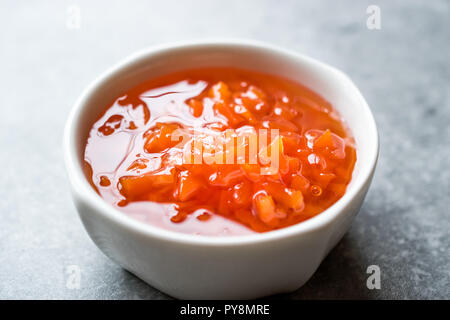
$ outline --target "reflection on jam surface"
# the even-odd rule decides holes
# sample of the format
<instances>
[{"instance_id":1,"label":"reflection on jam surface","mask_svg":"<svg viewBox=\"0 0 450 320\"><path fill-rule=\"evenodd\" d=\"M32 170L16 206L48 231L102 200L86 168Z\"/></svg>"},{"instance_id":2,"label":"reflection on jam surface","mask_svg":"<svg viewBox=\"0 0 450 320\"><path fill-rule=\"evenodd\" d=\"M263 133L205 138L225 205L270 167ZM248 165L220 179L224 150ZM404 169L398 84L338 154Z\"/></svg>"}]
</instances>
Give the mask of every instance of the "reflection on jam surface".
<instances>
[{"instance_id":1,"label":"reflection on jam surface","mask_svg":"<svg viewBox=\"0 0 450 320\"><path fill-rule=\"evenodd\" d=\"M147 81L124 93L113 102L91 129L85 151L86 173L92 185L103 198L123 212L141 221L163 228L179 232L217 236L245 234L268 231L293 225L320 213L342 197L351 178L356 156L353 140L338 114L328 102L310 90L296 83L270 75L230 68L210 68L183 71ZM251 160L251 138L243 139L247 134L253 134L257 141L256 162ZM216 162L192 161L199 154L215 156ZM263 154L277 156L277 167L264 162ZM261 132L275 128L269 135L267 144L263 146ZM191 151L188 162L187 150ZM177 135L181 128L183 135Z\"/></svg>"}]
</instances>

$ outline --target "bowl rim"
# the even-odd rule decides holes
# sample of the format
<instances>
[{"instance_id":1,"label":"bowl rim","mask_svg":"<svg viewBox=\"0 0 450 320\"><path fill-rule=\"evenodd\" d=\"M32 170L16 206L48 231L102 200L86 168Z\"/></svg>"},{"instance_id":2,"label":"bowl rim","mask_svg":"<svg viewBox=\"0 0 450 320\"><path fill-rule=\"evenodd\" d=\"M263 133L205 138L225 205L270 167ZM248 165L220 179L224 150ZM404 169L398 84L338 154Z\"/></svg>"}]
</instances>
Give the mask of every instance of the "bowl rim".
<instances>
[{"instance_id":1,"label":"bowl rim","mask_svg":"<svg viewBox=\"0 0 450 320\"><path fill-rule=\"evenodd\" d=\"M349 77L339 70L324 63L297 52L274 45L259 41L244 39L215 39L198 40L174 42L151 46L138 51L119 62L105 71L86 87L72 108L65 125L63 142L64 160L73 195L86 202L95 209L90 211L141 236L157 238L160 240L185 244L208 246L231 246L249 244L255 244L297 236L324 228L335 221L338 217L370 180L375 169L379 152L379 137L375 120L367 103L357 87ZM372 132L373 141L371 145L368 163L363 165L355 181L347 189L344 195L334 204L319 214L309 219L294 225L284 228L263 233L227 236L214 236L187 234L162 228L139 221L125 214L108 203L96 193L86 178L81 167L78 163L76 129L84 108L97 88L111 79L126 68L139 61L149 60L155 55L174 50L211 48L212 47L243 48L261 50L292 59L299 59L342 77L348 82L355 96L359 101L361 111L365 113L370 122L366 128Z\"/></svg>"}]
</instances>

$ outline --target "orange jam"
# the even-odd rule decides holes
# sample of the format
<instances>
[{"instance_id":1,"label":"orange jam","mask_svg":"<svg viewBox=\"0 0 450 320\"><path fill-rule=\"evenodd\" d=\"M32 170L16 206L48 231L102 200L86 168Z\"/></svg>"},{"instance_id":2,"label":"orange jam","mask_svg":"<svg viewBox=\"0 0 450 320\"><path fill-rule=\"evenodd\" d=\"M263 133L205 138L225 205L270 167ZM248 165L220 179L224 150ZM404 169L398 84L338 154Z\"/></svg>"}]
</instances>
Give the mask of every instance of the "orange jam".
<instances>
[{"instance_id":1,"label":"orange jam","mask_svg":"<svg viewBox=\"0 0 450 320\"><path fill-rule=\"evenodd\" d=\"M136 219L167 229L187 233L214 235L243 234L268 231L286 227L306 220L322 212L342 197L351 178L356 159L356 152L352 138L338 114L328 102L312 91L297 83L271 75L230 68L207 68L184 71L149 80L124 93L111 103L92 128L85 149L86 174L94 188L105 200Z\"/></svg>"}]
</instances>

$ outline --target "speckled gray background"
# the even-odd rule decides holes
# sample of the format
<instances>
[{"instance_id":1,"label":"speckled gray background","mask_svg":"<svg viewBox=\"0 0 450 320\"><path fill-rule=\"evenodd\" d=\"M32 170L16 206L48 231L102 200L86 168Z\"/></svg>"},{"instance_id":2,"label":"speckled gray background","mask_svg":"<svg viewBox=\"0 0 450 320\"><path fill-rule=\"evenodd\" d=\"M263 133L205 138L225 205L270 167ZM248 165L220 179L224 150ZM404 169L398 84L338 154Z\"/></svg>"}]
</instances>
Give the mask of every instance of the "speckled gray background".
<instances>
[{"instance_id":1,"label":"speckled gray background","mask_svg":"<svg viewBox=\"0 0 450 320\"><path fill-rule=\"evenodd\" d=\"M64 123L72 104L85 86L101 72L135 50L162 42L217 36L242 37L263 40L302 52L342 69L355 81L371 106L379 127L381 142L380 160L373 184L362 209L349 232L322 264L311 280L294 294L271 297L277 299L354 298L372 299L450 298L450 95L450 1L310 1L169 1L6 1L0 0L0 260L0 298L89 299L164 299L169 298L109 261L93 244L82 227L71 200L62 159L62 135ZM366 8L370 3L381 7L381 30L371 31L366 28ZM366 286L366 267L374 264L381 268L381 290L368 290ZM81 267L81 289L67 289L65 270L70 264ZM69 5L77 5L81 10L81 28L72 30L66 27Z\"/></svg>"}]
</instances>

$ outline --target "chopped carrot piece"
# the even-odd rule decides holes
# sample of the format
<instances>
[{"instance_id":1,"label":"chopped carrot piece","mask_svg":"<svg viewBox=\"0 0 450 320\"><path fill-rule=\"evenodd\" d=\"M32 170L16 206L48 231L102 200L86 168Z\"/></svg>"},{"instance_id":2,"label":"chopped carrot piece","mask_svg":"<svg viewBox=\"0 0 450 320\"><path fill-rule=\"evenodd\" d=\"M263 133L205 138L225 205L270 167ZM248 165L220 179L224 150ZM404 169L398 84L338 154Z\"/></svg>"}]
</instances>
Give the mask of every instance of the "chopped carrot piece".
<instances>
[{"instance_id":1,"label":"chopped carrot piece","mask_svg":"<svg viewBox=\"0 0 450 320\"><path fill-rule=\"evenodd\" d=\"M227 119L228 123L228 125L234 128L238 127L240 125L245 122L245 119L239 115L235 113L234 112L230 107L220 102L219 102L214 105L215 109Z\"/></svg>"},{"instance_id":2,"label":"chopped carrot piece","mask_svg":"<svg viewBox=\"0 0 450 320\"><path fill-rule=\"evenodd\" d=\"M214 99L221 101L226 101L230 98L231 94L228 87L224 82L221 81L216 84L212 86L209 92L209 96Z\"/></svg>"},{"instance_id":3,"label":"chopped carrot piece","mask_svg":"<svg viewBox=\"0 0 450 320\"><path fill-rule=\"evenodd\" d=\"M120 178L119 182L122 188L120 190L123 195L129 198L138 199L142 196L148 194L151 189L155 187L171 186L174 182L174 178L172 174L163 174L159 175L147 174L137 176L125 176Z\"/></svg>"},{"instance_id":4,"label":"chopped carrot piece","mask_svg":"<svg viewBox=\"0 0 450 320\"><path fill-rule=\"evenodd\" d=\"M194 197L197 193L203 189L204 185L204 183L199 179L195 177L188 171L185 171L180 173L180 177L178 187L178 199L181 201L186 201Z\"/></svg>"},{"instance_id":5,"label":"chopped carrot piece","mask_svg":"<svg viewBox=\"0 0 450 320\"><path fill-rule=\"evenodd\" d=\"M111 184L111 183L110 179L106 176L102 175L100 178L100 180L99 184L104 187L110 186Z\"/></svg>"},{"instance_id":6,"label":"chopped carrot piece","mask_svg":"<svg viewBox=\"0 0 450 320\"><path fill-rule=\"evenodd\" d=\"M268 119L263 122L263 126L266 128L271 129L278 129L284 131L298 132L299 131L299 127L292 122L286 119L280 118L277 118L273 119Z\"/></svg>"},{"instance_id":7,"label":"chopped carrot piece","mask_svg":"<svg viewBox=\"0 0 450 320\"><path fill-rule=\"evenodd\" d=\"M250 183L246 181L244 181L234 185L232 194L232 198L234 203L237 207L247 207L251 202L251 198L253 191Z\"/></svg>"},{"instance_id":8,"label":"chopped carrot piece","mask_svg":"<svg viewBox=\"0 0 450 320\"><path fill-rule=\"evenodd\" d=\"M203 111L203 103L196 99L189 99L187 102L194 117L199 117L202 115Z\"/></svg>"},{"instance_id":9,"label":"chopped carrot piece","mask_svg":"<svg viewBox=\"0 0 450 320\"><path fill-rule=\"evenodd\" d=\"M153 175L153 187L155 188L169 186L173 184L175 180L175 178L173 174L155 174L157 175Z\"/></svg>"},{"instance_id":10,"label":"chopped carrot piece","mask_svg":"<svg viewBox=\"0 0 450 320\"><path fill-rule=\"evenodd\" d=\"M257 182L262 180L261 172L261 168L259 165L255 164L244 164L240 165L241 169L244 173L247 178L253 182Z\"/></svg>"},{"instance_id":11,"label":"chopped carrot piece","mask_svg":"<svg viewBox=\"0 0 450 320\"><path fill-rule=\"evenodd\" d=\"M279 170L281 174L285 175L289 173L297 173L300 169L301 164L298 158L292 157L282 154L280 154L279 161Z\"/></svg>"},{"instance_id":12,"label":"chopped carrot piece","mask_svg":"<svg viewBox=\"0 0 450 320\"><path fill-rule=\"evenodd\" d=\"M147 168L148 159L143 158L139 158L134 161L133 162L127 169L127 171L138 170L142 170L146 168Z\"/></svg>"},{"instance_id":13,"label":"chopped carrot piece","mask_svg":"<svg viewBox=\"0 0 450 320\"><path fill-rule=\"evenodd\" d=\"M127 129L132 130L138 129L137 128L137 127L134 121L130 121L128 126Z\"/></svg>"},{"instance_id":14,"label":"chopped carrot piece","mask_svg":"<svg viewBox=\"0 0 450 320\"><path fill-rule=\"evenodd\" d=\"M234 112L239 115L243 117L248 123L253 125L257 123L257 121L253 114L246 108L244 106L236 105L234 108Z\"/></svg>"},{"instance_id":15,"label":"chopped carrot piece","mask_svg":"<svg viewBox=\"0 0 450 320\"><path fill-rule=\"evenodd\" d=\"M292 120L296 118L298 116L299 112L297 109L284 105L279 104L275 106L273 111L276 116L279 116L288 120Z\"/></svg>"},{"instance_id":16,"label":"chopped carrot piece","mask_svg":"<svg viewBox=\"0 0 450 320\"><path fill-rule=\"evenodd\" d=\"M334 145L333 140L331 134L331 132L328 128L325 132L314 141L314 147L319 148L334 148Z\"/></svg>"},{"instance_id":17,"label":"chopped carrot piece","mask_svg":"<svg viewBox=\"0 0 450 320\"><path fill-rule=\"evenodd\" d=\"M291 209L295 211L301 211L304 206L303 200L303 196L301 191L285 187L284 185L280 183L269 182L265 184L266 191L267 189L269 193L278 203L287 208Z\"/></svg>"},{"instance_id":18,"label":"chopped carrot piece","mask_svg":"<svg viewBox=\"0 0 450 320\"><path fill-rule=\"evenodd\" d=\"M173 139L172 135L174 131L180 128L180 126L176 124L169 124L157 123L155 128L149 130L146 134L147 139L144 148L146 152L151 153L158 153L175 146L179 143L179 139Z\"/></svg>"},{"instance_id":19,"label":"chopped carrot piece","mask_svg":"<svg viewBox=\"0 0 450 320\"><path fill-rule=\"evenodd\" d=\"M198 220L202 221L206 221L210 219L211 218L211 214L208 213L208 212L204 212L202 213L196 217Z\"/></svg>"},{"instance_id":20,"label":"chopped carrot piece","mask_svg":"<svg viewBox=\"0 0 450 320\"><path fill-rule=\"evenodd\" d=\"M295 174L291 181L291 187L297 190L299 190L303 192L307 191L310 185L310 183L303 175L299 174L296 175Z\"/></svg>"},{"instance_id":21,"label":"chopped carrot piece","mask_svg":"<svg viewBox=\"0 0 450 320\"><path fill-rule=\"evenodd\" d=\"M245 175L239 167L235 166L224 166L218 168L213 174L209 176L209 184L213 186L225 187L230 186L242 180Z\"/></svg>"},{"instance_id":22,"label":"chopped carrot piece","mask_svg":"<svg viewBox=\"0 0 450 320\"><path fill-rule=\"evenodd\" d=\"M261 220L262 221L267 224L273 224L277 218L276 215L276 209L275 204L272 197L269 195L262 193L258 193L254 198L256 212Z\"/></svg>"},{"instance_id":23,"label":"chopped carrot piece","mask_svg":"<svg viewBox=\"0 0 450 320\"><path fill-rule=\"evenodd\" d=\"M345 153L346 153L349 160L348 161L349 165L344 166L340 166L335 169L336 174L342 179L347 180L349 181L351 178L353 170L356 160L356 150L352 148L348 147L347 146Z\"/></svg>"},{"instance_id":24,"label":"chopped carrot piece","mask_svg":"<svg viewBox=\"0 0 450 320\"><path fill-rule=\"evenodd\" d=\"M320 185L324 188L326 188L331 181L336 177L336 175L332 173L326 173L320 172L316 177L316 178Z\"/></svg>"},{"instance_id":25,"label":"chopped carrot piece","mask_svg":"<svg viewBox=\"0 0 450 320\"><path fill-rule=\"evenodd\" d=\"M298 152L297 152L300 147L301 137L301 136L295 133L285 134L283 133L281 139L282 137L283 149L285 154L292 156L297 156Z\"/></svg>"},{"instance_id":26,"label":"chopped carrot piece","mask_svg":"<svg viewBox=\"0 0 450 320\"><path fill-rule=\"evenodd\" d=\"M255 218L251 212L250 210L242 209L238 209L235 213L235 217L241 222L247 225L251 225L252 222Z\"/></svg>"},{"instance_id":27,"label":"chopped carrot piece","mask_svg":"<svg viewBox=\"0 0 450 320\"><path fill-rule=\"evenodd\" d=\"M111 116L110 116L103 125L98 128L98 131L104 135L105 136L112 135L115 131L115 130L119 129L123 122L124 117L121 115L116 114Z\"/></svg>"},{"instance_id":28,"label":"chopped carrot piece","mask_svg":"<svg viewBox=\"0 0 450 320\"><path fill-rule=\"evenodd\" d=\"M187 217L187 214L184 212L178 212L176 215L172 216L170 220L175 223L180 223L184 221Z\"/></svg>"},{"instance_id":29,"label":"chopped carrot piece","mask_svg":"<svg viewBox=\"0 0 450 320\"><path fill-rule=\"evenodd\" d=\"M328 129L316 138L313 143L315 150L327 150L330 156L335 159L345 159L345 143L342 138L334 134Z\"/></svg>"},{"instance_id":30,"label":"chopped carrot piece","mask_svg":"<svg viewBox=\"0 0 450 320\"><path fill-rule=\"evenodd\" d=\"M246 92L246 96L250 98L255 100L257 99L261 100L265 100L267 98L266 94L262 90L255 86L251 85Z\"/></svg>"},{"instance_id":31,"label":"chopped carrot piece","mask_svg":"<svg viewBox=\"0 0 450 320\"><path fill-rule=\"evenodd\" d=\"M218 207L217 209L219 213L226 216L230 215L230 211L231 207L230 205L230 201L228 197L228 192L225 190L221 190L220 193L218 205Z\"/></svg>"}]
</instances>

